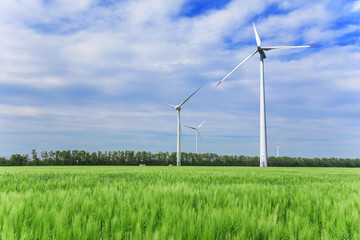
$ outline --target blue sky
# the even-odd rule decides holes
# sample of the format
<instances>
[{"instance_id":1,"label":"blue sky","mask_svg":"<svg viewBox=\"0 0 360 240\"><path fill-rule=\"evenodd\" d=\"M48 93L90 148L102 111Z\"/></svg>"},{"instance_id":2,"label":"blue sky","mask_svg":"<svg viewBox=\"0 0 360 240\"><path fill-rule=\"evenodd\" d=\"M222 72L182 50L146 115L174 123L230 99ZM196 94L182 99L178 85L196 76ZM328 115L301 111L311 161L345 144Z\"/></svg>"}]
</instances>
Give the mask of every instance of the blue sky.
<instances>
[{"instance_id":1,"label":"blue sky","mask_svg":"<svg viewBox=\"0 0 360 240\"><path fill-rule=\"evenodd\" d=\"M195 126L208 119L201 129L203 142L199 144L199 152L213 152L219 154L258 156L259 152L259 60L257 54L217 88L216 84L241 61L255 50L256 44L251 22L256 24L263 46L317 44L318 48L269 52L265 61L266 100L268 135L268 155L276 155L276 143L282 137L280 155L299 157L360 157L360 1L253 0L249 1L225 0L221 1L147 0L120 1L114 0L1 0L0 7L0 156L8 156L14 153L30 153L32 149L51 150L81 149L91 151L133 150L138 151L176 151L176 111L153 100L178 104L199 87L204 87L184 105L181 112L182 124ZM195 136L191 129L182 128L182 151L195 152Z\"/></svg>"}]
</instances>

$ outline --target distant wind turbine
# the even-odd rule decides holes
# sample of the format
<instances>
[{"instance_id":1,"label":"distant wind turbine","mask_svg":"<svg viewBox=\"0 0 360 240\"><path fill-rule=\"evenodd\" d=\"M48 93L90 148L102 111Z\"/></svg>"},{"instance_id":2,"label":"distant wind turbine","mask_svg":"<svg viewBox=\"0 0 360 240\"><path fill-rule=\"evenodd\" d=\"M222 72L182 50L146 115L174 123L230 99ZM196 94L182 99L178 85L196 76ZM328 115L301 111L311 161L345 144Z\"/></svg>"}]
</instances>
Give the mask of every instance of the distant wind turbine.
<instances>
[{"instance_id":1,"label":"distant wind turbine","mask_svg":"<svg viewBox=\"0 0 360 240\"><path fill-rule=\"evenodd\" d=\"M169 106L173 108L177 111L177 166L181 166L181 153L180 144L181 146L180 139L181 130L180 119L180 113L182 105L184 105L195 93L201 89L201 87L194 92L186 99L181 103L180 104L175 106L167 103L161 102L161 103Z\"/></svg>"},{"instance_id":2,"label":"distant wind turbine","mask_svg":"<svg viewBox=\"0 0 360 240\"><path fill-rule=\"evenodd\" d=\"M279 157L280 156L279 151L279 147L283 137L283 135L277 143L276 142L277 148L277 157Z\"/></svg>"},{"instance_id":3,"label":"distant wind turbine","mask_svg":"<svg viewBox=\"0 0 360 240\"><path fill-rule=\"evenodd\" d=\"M206 119L197 127L193 127L185 125L184 126L194 130L196 131L196 153L198 153L198 140L199 130L201 126L205 123L207 119Z\"/></svg>"},{"instance_id":4,"label":"distant wind turbine","mask_svg":"<svg viewBox=\"0 0 360 240\"><path fill-rule=\"evenodd\" d=\"M261 41L259 36L256 30L255 24L253 22L253 27L257 44L257 49L249 56L238 65L219 82L217 86L220 84L249 59L258 52L260 56L260 167L268 167L267 158L267 146L266 125L266 121L265 100L265 95L264 72L264 59L266 58L265 51L269 51L286 49L299 48L316 47L315 45L299 46L285 46L265 47L261 47Z\"/></svg>"}]
</instances>

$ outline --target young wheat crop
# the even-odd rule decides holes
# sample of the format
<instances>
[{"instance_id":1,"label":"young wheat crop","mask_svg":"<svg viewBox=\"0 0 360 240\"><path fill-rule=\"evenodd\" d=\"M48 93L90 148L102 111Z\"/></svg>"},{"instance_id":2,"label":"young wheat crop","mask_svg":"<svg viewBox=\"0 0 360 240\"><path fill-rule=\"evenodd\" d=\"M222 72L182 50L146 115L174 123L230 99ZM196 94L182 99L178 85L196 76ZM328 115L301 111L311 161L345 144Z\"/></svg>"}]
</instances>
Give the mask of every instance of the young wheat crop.
<instances>
[{"instance_id":1,"label":"young wheat crop","mask_svg":"<svg viewBox=\"0 0 360 240\"><path fill-rule=\"evenodd\" d=\"M0 167L0 239L231 239L360 239L360 169L318 168L262 168L240 167L97 167Z\"/></svg>"}]
</instances>

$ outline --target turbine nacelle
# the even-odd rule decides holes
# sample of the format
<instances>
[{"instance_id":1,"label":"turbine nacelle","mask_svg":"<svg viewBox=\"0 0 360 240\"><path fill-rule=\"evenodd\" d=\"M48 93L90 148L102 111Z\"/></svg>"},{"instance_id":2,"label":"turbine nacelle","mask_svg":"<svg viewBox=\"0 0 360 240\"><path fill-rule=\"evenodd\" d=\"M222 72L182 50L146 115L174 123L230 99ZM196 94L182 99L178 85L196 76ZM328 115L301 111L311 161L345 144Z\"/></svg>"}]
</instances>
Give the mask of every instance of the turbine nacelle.
<instances>
[{"instance_id":1,"label":"turbine nacelle","mask_svg":"<svg viewBox=\"0 0 360 240\"><path fill-rule=\"evenodd\" d=\"M266 55L263 49L259 46L258 45L257 50L259 53L263 58L264 60L266 57Z\"/></svg>"}]
</instances>

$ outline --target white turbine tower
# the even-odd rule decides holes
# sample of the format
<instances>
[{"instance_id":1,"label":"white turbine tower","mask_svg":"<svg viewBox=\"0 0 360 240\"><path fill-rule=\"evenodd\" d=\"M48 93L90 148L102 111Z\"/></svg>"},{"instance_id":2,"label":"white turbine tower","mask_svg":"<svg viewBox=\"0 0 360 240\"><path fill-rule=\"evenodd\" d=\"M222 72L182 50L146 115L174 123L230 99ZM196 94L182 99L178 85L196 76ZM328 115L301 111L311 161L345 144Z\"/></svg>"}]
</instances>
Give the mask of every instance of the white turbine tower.
<instances>
[{"instance_id":1,"label":"white turbine tower","mask_svg":"<svg viewBox=\"0 0 360 240\"><path fill-rule=\"evenodd\" d=\"M181 146L180 139L181 130L180 119L180 113L182 105L184 105L195 93L201 89L201 87L194 92L186 99L181 103L180 104L175 106L167 103L162 103L169 106L173 108L177 111L177 166L181 166L181 153L180 144Z\"/></svg>"},{"instance_id":2,"label":"white turbine tower","mask_svg":"<svg viewBox=\"0 0 360 240\"><path fill-rule=\"evenodd\" d=\"M257 49L249 56L238 65L218 83L217 86L221 83L233 73L237 69L242 65L255 54L259 52L260 58L260 167L267 167L267 146L266 125L266 121L265 100L265 95L264 72L264 59L266 58L265 51L280 50L285 49L300 48L315 47L314 45L300 46L285 46L265 47L261 47L261 41L256 29L254 22L253 24L254 31L257 44Z\"/></svg>"},{"instance_id":3,"label":"white turbine tower","mask_svg":"<svg viewBox=\"0 0 360 240\"><path fill-rule=\"evenodd\" d=\"M196 153L198 153L198 140L199 130L201 126L205 123L207 119L206 119L197 127L193 127L185 125L185 127L187 127L196 131Z\"/></svg>"}]
</instances>

